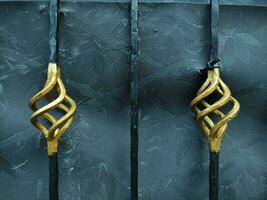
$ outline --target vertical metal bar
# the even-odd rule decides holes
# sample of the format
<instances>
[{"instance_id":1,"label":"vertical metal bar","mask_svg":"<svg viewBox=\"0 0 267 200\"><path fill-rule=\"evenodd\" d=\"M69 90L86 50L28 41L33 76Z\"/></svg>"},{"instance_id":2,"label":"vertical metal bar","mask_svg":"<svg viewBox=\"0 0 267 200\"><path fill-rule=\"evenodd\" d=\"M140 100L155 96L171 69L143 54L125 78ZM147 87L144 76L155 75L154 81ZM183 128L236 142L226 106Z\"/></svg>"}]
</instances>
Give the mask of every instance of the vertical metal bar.
<instances>
[{"instance_id":1,"label":"vertical metal bar","mask_svg":"<svg viewBox=\"0 0 267 200\"><path fill-rule=\"evenodd\" d=\"M57 63L58 61L58 55L59 49L58 44L59 30L58 26L59 18L59 13L60 1L58 0L51 0L50 3L50 28L49 39L50 57L49 62L52 63Z\"/></svg>"},{"instance_id":2,"label":"vertical metal bar","mask_svg":"<svg viewBox=\"0 0 267 200\"><path fill-rule=\"evenodd\" d=\"M139 63L138 36L138 0L132 0L131 3L131 98L131 133L130 131L131 137L131 200L138 200L138 109L139 111L138 102L138 67Z\"/></svg>"},{"instance_id":3,"label":"vertical metal bar","mask_svg":"<svg viewBox=\"0 0 267 200\"><path fill-rule=\"evenodd\" d=\"M211 5L210 10L211 17L210 26L211 31L210 52L210 60L208 64L208 69L215 68L220 68L220 59L218 53L219 55L219 33L218 29L219 17L219 0L210 0ZM209 178L209 200L218 200L219 178L219 152L212 152L211 150L210 155Z\"/></svg>"},{"instance_id":4,"label":"vertical metal bar","mask_svg":"<svg viewBox=\"0 0 267 200\"><path fill-rule=\"evenodd\" d=\"M200 126L208 140L210 152L209 184L209 200L218 200L219 184L219 153L223 137L226 131L226 127L229 122L238 115L240 108L238 101L232 96L229 89L225 83L221 80L220 75L220 59L218 56L219 34L218 30L219 14L219 0L210 0L211 6L210 12L211 18L210 24L211 34L210 56L210 60L207 65L206 69L207 73L207 79L198 91L197 96L191 101L190 105L192 109L197 115L197 120ZM212 98L217 97L217 101L210 104L206 103L210 97ZM232 107L225 113L224 107L231 104ZM214 121L213 115L217 117ZM218 93L221 96L218 99ZM220 101L225 98L225 101Z\"/></svg>"},{"instance_id":5,"label":"vertical metal bar","mask_svg":"<svg viewBox=\"0 0 267 200\"><path fill-rule=\"evenodd\" d=\"M219 0L210 0L210 35L210 60L207 65L207 69L220 68L220 59L218 53L219 55L219 33L218 29L219 17Z\"/></svg>"},{"instance_id":6,"label":"vertical metal bar","mask_svg":"<svg viewBox=\"0 0 267 200\"><path fill-rule=\"evenodd\" d=\"M50 3L50 28L49 39L50 55L49 62L52 63L58 63L59 51L58 39L59 35L59 18L60 0L51 0ZM58 200L58 160L57 153L48 156L49 158L49 200Z\"/></svg>"},{"instance_id":7,"label":"vertical metal bar","mask_svg":"<svg viewBox=\"0 0 267 200\"><path fill-rule=\"evenodd\" d=\"M218 187L219 169L219 152L210 152L210 158L209 175L209 199L212 200L218 200Z\"/></svg>"},{"instance_id":8,"label":"vertical metal bar","mask_svg":"<svg viewBox=\"0 0 267 200\"><path fill-rule=\"evenodd\" d=\"M58 160L57 153L54 154L49 156L49 200L58 200Z\"/></svg>"},{"instance_id":9,"label":"vertical metal bar","mask_svg":"<svg viewBox=\"0 0 267 200\"><path fill-rule=\"evenodd\" d=\"M210 25L211 31L211 40L210 59L213 60L217 59L219 57L218 54L219 48L218 50L219 42L219 33L218 29L219 15L219 0L211 0L211 12L210 10L211 16L211 27Z\"/></svg>"}]
</instances>

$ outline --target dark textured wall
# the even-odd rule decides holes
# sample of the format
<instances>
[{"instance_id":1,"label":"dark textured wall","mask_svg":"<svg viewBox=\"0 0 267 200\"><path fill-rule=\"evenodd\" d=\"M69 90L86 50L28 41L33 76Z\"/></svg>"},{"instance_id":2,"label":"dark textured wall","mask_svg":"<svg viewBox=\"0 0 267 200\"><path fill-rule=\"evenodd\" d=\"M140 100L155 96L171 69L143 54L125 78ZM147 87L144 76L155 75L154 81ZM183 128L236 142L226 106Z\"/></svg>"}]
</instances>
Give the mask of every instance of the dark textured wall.
<instances>
[{"instance_id":1,"label":"dark textured wall","mask_svg":"<svg viewBox=\"0 0 267 200\"><path fill-rule=\"evenodd\" d=\"M65 3L61 6L62 14L60 44L60 60L64 81L69 93L79 105L74 124L61 141L59 161L60 169L60 199L71 200L130 200L129 130L130 46L130 12L129 3ZM208 200L208 151L207 144L195 121L194 115L189 108L189 103L204 79L199 72L207 63L209 51L209 9L207 5L180 4L141 4L139 16L140 38L140 156L139 187L141 200ZM29 122L31 112L26 103L33 94L42 88L45 80L49 54L48 49L49 15L48 2L0 2L0 9L0 200L48 200L48 161L46 153L46 143L41 134ZM222 78L230 87L234 96L241 102L241 111L238 117L231 122L222 146L220 169L220 200L267 200L267 118L265 112L267 108L267 7L233 6L221 6L220 35L220 54L223 61ZM256 1L248 0L235 3L251 5Z\"/></svg>"}]
</instances>

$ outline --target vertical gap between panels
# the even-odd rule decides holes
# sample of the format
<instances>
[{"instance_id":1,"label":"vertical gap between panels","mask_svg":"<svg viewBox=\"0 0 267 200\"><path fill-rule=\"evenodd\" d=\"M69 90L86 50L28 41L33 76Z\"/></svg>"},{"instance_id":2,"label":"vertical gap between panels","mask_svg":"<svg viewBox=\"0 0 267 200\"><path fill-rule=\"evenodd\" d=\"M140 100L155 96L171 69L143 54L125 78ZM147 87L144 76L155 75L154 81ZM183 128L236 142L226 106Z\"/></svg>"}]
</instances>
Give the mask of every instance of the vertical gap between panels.
<instances>
[{"instance_id":1,"label":"vertical gap between panels","mask_svg":"<svg viewBox=\"0 0 267 200\"><path fill-rule=\"evenodd\" d=\"M131 145L131 151L130 155L131 165L131 200L138 200L138 115L138 109L139 111L138 102L138 70L139 60L138 37L138 0L131 0L131 92L130 96L131 106L131 125L130 129Z\"/></svg>"}]
</instances>

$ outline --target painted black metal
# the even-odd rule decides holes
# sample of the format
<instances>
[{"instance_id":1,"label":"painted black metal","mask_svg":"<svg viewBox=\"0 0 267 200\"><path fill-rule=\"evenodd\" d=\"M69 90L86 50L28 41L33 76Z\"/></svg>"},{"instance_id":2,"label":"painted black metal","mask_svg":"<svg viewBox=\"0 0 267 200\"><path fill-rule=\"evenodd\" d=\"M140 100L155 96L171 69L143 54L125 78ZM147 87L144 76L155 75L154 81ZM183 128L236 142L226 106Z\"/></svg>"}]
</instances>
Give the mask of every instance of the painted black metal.
<instances>
[{"instance_id":1,"label":"painted black metal","mask_svg":"<svg viewBox=\"0 0 267 200\"><path fill-rule=\"evenodd\" d=\"M218 195L219 173L219 151L218 153L214 152L210 152L210 158L209 175L209 200L218 200Z\"/></svg>"},{"instance_id":2,"label":"painted black metal","mask_svg":"<svg viewBox=\"0 0 267 200\"><path fill-rule=\"evenodd\" d=\"M49 41L50 55L49 62L52 63L58 63L59 53L59 45L58 41L59 37L59 16L60 0L51 0L50 5L50 24ZM49 200L58 200L58 160L57 153L56 153L49 156Z\"/></svg>"},{"instance_id":3,"label":"painted black metal","mask_svg":"<svg viewBox=\"0 0 267 200\"><path fill-rule=\"evenodd\" d=\"M210 60L207 65L207 69L218 68L220 67L220 63L221 59L219 57L219 33L218 29L219 15L219 0L210 0L211 5L210 6L210 18L211 16L210 23ZM209 178L209 199L212 200L218 200L218 180L219 176L218 172L219 168L219 153L214 152L210 152L210 157Z\"/></svg>"},{"instance_id":4,"label":"painted black metal","mask_svg":"<svg viewBox=\"0 0 267 200\"><path fill-rule=\"evenodd\" d=\"M131 188L131 200L137 200L138 198L138 110L139 112L138 103L138 69L139 61L138 38L138 0L132 0L131 5L131 92L130 96L131 100L131 128L130 132L131 136Z\"/></svg>"},{"instance_id":5,"label":"painted black metal","mask_svg":"<svg viewBox=\"0 0 267 200\"><path fill-rule=\"evenodd\" d=\"M49 157L49 200L58 200L58 158L57 153L50 156Z\"/></svg>"},{"instance_id":6,"label":"painted black metal","mask_svg":"<svg viewBox=\"0 0 267 200\"><path fill-rule=\"evenodd\" d=\"M60 1L58 0L51 0L50 5L50 31L49 38L50 56L50 63L57 63L58 61L58 41L59 31L58 27L59 15L59 7Z\"/></svg>"},{"instance_id":7,"label":"painted black metal","mask_svg":"<svg viewBox=\"0 0 267 200\"><path fill-rule=\"evenodd\" d=\"M219 0L210 0L211 3L210 10L211 17L210 22L211 22L210 29L211 38L210 45L211 45L210 50L210 60L207 65L208 70L209 69L214 68L218 68L220 67L219 48L218 49L219 41L219 33L218 29L219 15Z\"/></svg>"}]
</instances>

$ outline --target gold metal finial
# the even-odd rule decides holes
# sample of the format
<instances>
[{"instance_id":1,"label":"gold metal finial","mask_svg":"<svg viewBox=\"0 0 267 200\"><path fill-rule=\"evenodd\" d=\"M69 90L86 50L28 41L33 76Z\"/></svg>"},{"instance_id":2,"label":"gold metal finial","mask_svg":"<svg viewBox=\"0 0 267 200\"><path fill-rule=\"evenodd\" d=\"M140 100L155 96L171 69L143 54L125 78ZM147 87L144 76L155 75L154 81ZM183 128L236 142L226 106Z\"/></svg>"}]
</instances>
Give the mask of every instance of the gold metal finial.
<instances>
[{"instance_id":1,"label":"gold metal finial","mask_svg":"<svg viewBox=\"0 0 267 200\"><path fill-rule=\"evenodd\" d=\"M195 112L197 116L197 120L200 127L203 131L208 140L209 146L211 152L219 152L222 140L226 131L229 122L238 115L240 108L238 101L232 96L230 91L226 84L220 79L220 72L218 68L208 70L208 76L205 82L199 90L198 89L197 96L191 101L190 105L191 109ZM212 100L208 98L216 98L217 100L211 104L207 102ZM227 114L223 113L227 109Z\"/></svg>"},{"instance_id":2,"label":"gold metal finial","mask_svg":"<svg viewBox=\"0 0 267 200\"><path fill-rule=\"evenodd\" d=\"M61 75L60 70L58 65L53 63L49 63L48 67L48 71L47 80L43 89L31 98L29 102L29 107L34 111L31 117L31 123L38 129L42 132L47 139L48 155L51 155L57 152L58 146L58 142L60 138L71 125L73 121L73 115L76 110L76 105L75 101L66 94L66 90L63 83L61 79ZM63 113L59 119L57 119L53 116L51 112L56 109L62 112L59 113ZM48 103L48 104L40 108L37 107L37 102L42 99L45 99ZM48 128L41 122L38 120L41 118L45 119L49 123L50 127ZM56 93L58 97L52 97L52 93Z\"/></svg>"}]
</instances>

